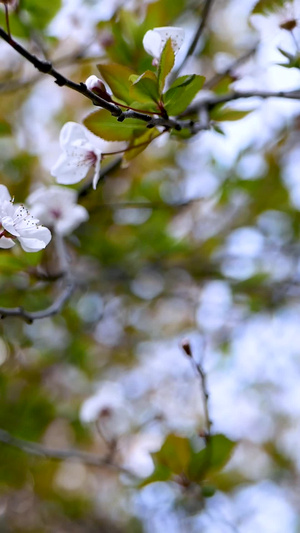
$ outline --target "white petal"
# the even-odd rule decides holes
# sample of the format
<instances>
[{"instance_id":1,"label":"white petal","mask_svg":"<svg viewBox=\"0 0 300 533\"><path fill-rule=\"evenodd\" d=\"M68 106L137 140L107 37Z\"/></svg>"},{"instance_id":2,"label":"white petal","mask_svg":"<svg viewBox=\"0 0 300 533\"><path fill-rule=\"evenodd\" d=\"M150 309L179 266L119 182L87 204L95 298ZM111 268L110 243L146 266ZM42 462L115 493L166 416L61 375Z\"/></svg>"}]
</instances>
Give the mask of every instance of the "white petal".
<instances>
[{"instance_id":1,"label":"white petal","mask_svg":"<svg viewBox=\"0 0 300 533\"><path fill-rule=\"evenodd\" d=\"M182 45L184 40L185 33L183 29L178 27L161 27L157 28L154 28L154 32L158 33L161 39L161 52L163 48L168 39L171 38L172 44L173 49L175 54L178 52Z\"/></svg>"},{"instance_id":2,"label":"white petal","mask_svg":"<svg viewBox=\"0 0 300 533\"><path fill-rule=\"evenodd\" d=\"M100 173L101 159L101 155L100 153L98 158L97 156L97 160L95 166L95 170L93 178L93 189L96 190L97 184L100 178Z\"/></svg>"},{"instance_id":3,"label":"white petal","mask_svg":"<svg viewBox=\"0 0 300 533\"><path fill-rule=\"evenodd\" d=\"M44 226L39 226L34 233L32 229L32 236L30 237L26 235L29 235L29 230L25 236L19 237L20 243L24 251L31 252L35 252L44 249L51 239L51 233L48 228L42 227Z\"/></svg>"},{"instance_id":4,"label":"white petal","mask_svg":"<svg viewBox=\"0 0 300 533\"><path fill-rule=\"evenodd\" d=\"M8 249L14 246L15 244L15 242L11 239L5 237L1 237L0 240L0 248L4 249Z\"/></svg>"},{"instance_id":5,"label":"white petal","mask_svg":"<svg viewBox=\"0 0 300 533\"><path fill-rule=\"evenodd\" d=\"M52 167L51 172L52 176L56 178L57 182L63 184L73 184L78 182L82 180L86 175L91 165L90 163L79 161L75 158L71 158L64 152L59 158L56 164Z\"/></svg>"},{"instance_id":6,"label":"white petal","mask_svg":"<svg viewBox=\"0 0 300 533\"><path fill-rule=\"evenodd\" d=\"M19 232L16 230L15 226L14 221L11 217L7 216L6 216L4 217L3 217L1 222L4 229L10 234L18 237L19 236Z\"/></svg>"},{"instance_id":7,"label":"white petal","mask_svg":"<svg viewBox=\"0 0 300 533\"><path fill-rule=\"evenodd\" d=\"M153 57L157 59L158 59L161 53L163 47L162 46L162 42L161 37L158 32L153 30L148 30L150 31L147 31L143 39L143 44L145 51Z\"/></svg>"},{"instance_id":8,"label":"white petal","mask_svg":"<svg viewBox=\"0 0 300 533\"><path fill-rule=\"evenodd\" d=\"M88 90L92 91L96 88L95 87L97 88L99 84L99 81L102 81L96 76L94 75L90 75L85 82L86 87L87 85Z\"/></svg>"},{"instance_id":9,"label":"white petal","mask_svg":"<svg viewBox=\"0 0 300 533\"><path fill-rule=\"evenodd\" d=\"M11 199L11 197L8 191L7 187L1 184L0 187L0 204L1 204L6 201L8 201L8 203Z\"/></svg>"},{"instance_id":10,"label":"white petal","mask_svg":"<svg viewBox=\"0 0 300 533\"><path fill-rule=\"evenodd\" d=\"M87 220L89 217L87 210L82 206L76 205L72 207L72 211L70 208L69 213L65 213L65 216L57 221L55 228L56 232L61 235L65 235L69 234L77 227L83 222Z\"/></svg>"},{"instance_id":11,"label":"white petal","mask_svg":"<svg viewBox=\"0 0 300 533\"><path fill-rule=\"evenodd\" d=\"M85 128L81 125L74 122L67 122L61 130L60 135L60 145L63 150L69 145L79 140L80 141L86 142L87 140L86 132Z\"/></svg>"}]
</instances>

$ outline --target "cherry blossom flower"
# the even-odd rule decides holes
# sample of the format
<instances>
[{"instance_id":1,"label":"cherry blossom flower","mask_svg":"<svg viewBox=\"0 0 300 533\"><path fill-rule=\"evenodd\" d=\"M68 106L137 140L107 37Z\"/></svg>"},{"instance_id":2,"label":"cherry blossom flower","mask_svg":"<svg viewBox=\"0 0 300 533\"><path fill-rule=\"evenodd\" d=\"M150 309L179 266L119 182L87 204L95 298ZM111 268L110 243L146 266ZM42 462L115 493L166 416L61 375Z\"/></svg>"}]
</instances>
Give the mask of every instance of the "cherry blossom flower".
<instances>
[{"instance_id":1,"label":"cherry blossom flower","mask_svg":"<svg viewBox=\"0 0 300 533\"><path fill-rule=\"evenodd\" d=\"M24 251L31 252L35 252L45 248L51 239L51 233L48 228L39 225L39 220L33 217L23 205L15 205L12 200L7 188L3 185L0 185L0 248L11 248L15 244L14 240L18 239Z\"/></svg>"},{"instance_id":2,"label":"cherry blossom flower","mask_svg":"<svg viewBox=\"0 0 300 533\"><path fill-rule=\"evenodd\" d=\"M67 122L63 127L60 134L60 145L63 151L55 165L51 168L51 173L56 179L58 183L70 185L81 181L87 174L90 168L94 166L95 168L93 180L93 188L95 189L100 176L101 150L93 145L88 136L87 130L81 125L73 122Z\"/></svg>"},{"instance_id":3,"label":"cherry blossom flower","mask_svg":"<svg viewBox=\"0 0 300 533\"><path fill-rule=\"evenodd\" d=\"M118 383L107 381L101 384L101 386L95 394L84 401L81 407L80 414L80 418L83 423L90 423L95 422L104 434L109 440L117 438L127 433L130 427L131 421L131 414L129 405L128 405L121 386Z\"/></svg>"},{"instance_id":4,"label":"cherry blossom flower","mask_svg":"<svg viewBox=\"0 0 300 533\"><path fill-rule=\"evenodd\" d=\"M87 210L82 206L76 204L77 198L76 191L64 187L53 186L49 187L40 187L27 198L27 202L30 207L32 214L38 218L41 222L50 227L58 234L63 236L69 234L78 226L89 218Z\"/></svg>"},{"instance_id":5,"label":"cherry blossom flower","mask_svg":"<svg viewBox=\"0 0 300 533\"><path fill-rule=\"evenodd\" d=\"M158 61L160 57L162 51L168 39L171 38L172 47L175 54L178 52L182 45L184 40L184 30L180 28L176 27L159 27L152 30L147 31L143 39L143 46L147 53L154 57L154 60Z\"/></svg>"}]
</instances>

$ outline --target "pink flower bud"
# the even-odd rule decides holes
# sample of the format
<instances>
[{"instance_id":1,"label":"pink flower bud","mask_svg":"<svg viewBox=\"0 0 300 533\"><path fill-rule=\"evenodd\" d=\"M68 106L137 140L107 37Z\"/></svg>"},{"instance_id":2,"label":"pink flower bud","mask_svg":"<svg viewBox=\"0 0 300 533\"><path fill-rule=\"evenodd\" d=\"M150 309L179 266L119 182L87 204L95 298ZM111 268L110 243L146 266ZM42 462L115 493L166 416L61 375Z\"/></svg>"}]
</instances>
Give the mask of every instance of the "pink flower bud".
<instances>
[{"instance_id":1,"label":"pink flower bud","mask_svg":"<svg viewBox=\"0 0 300 533\"><path fill-rule=\"evenodd\" d=\"M106 88L103 82L98 78L94 75L91 75L86 81L85 83L88 89L104 99L108 101L111 101L111 97L107 92Z\"/></svg>"}]
</instances>

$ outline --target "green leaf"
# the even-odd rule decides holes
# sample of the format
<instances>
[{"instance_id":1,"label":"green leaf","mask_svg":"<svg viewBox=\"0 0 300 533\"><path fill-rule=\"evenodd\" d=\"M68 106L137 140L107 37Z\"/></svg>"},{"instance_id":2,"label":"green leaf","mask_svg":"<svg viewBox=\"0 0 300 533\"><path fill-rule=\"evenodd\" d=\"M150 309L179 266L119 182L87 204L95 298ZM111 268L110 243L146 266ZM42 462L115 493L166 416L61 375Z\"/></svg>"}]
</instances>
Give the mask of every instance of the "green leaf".
<instances>
[{"instance_id":1,"label":"green leaf","mask_svg":"<svg viewBox=\"0 0 300 533\"><path fill-rule=\"evenodd\" d=\"M161 449L153 455L154 460L156 464L164 466L171 470L172 474L177 474L179 475L186 472L191 457L192 451L190 441L186 438L178 436L174 434L167 435L167 437Z\"/></svg>"},{"instance_id":2,"label":"green leaf","mask_svg":"<svg viewBox=\"0 0 300 533\"><path fill-rule=\"evenodd\" d=\"M286 0L259 0L255 5L253 9L252 10L252 14L266 14L270 13L275 12L280 8L283 7L286 2Z\"/></svg>"},{"instance_id":3,"label":"green leaf","mask_svg":"<svg viewBox=\"0 0 300 533\"><path fill-rule=\"evenodd\" d=\"M22 10L26 11L30 16L30 22L36 29L40 30L46 28L47 26L57 13L61 7L61 0L42 1L38 0L22 0L21 5Z\"/></svg>"},{"instance_id":4,"label":"green leaf","mask_svg":"<svg viewBox=\"0 0 300 533\"><path fill-rule=\"evenodd\" d=\"M177 79L163 97L164 101L164 106L169 115L177 115L183 112L188 106L192 101L196 95L201 89L203 85L205 80L205 76L195 75L189 75L187 76L183 76Z\"/></svg>"},{"instance_id":5,"label":"green leaf","mask_svg":"<svg viewBox=\"0 0 300 533\"><path fill-rule=\"evenodd\" d=\"M149 110L157 110L157 106L156 104L159 100L158 86L156 74L153 72L148 70L140 76L135 80L130 88L130 95L132 99L142 103L149 103Z\"/></svg>"},{"instance_id":6,"label":"green leaf","mask_svg":"<svg viewBox=\"0 0 300 533\"><path fill-rule=\"evenodd\" d=\"M132 98L130 94L130 89L132 84L129 78L135 74L133 70L126 66L112 63L108 64L102 64L96 65L101 75L104 80L109 86L115 96L119 99L129 105L132 101Z\"/></svg>"},{"instance_id":7,"label":"green leaf","mask_svg":"<svg viewBox=\"0 0 300 533\"><path fill-rule=\"evenodd\" d=\"M127 119L122 122L118 122L116 118L111 115L109 111L105 110L100 110L90 114L84 121L84 125L93 133L99 137L107 141L128 141L143 134L145 131L145 123L137 119Z\"/></svg>"},{"instance_id":8,"label":"green leaf","mask_svg":"<svg viewBox=\"0 0 300 533\"><path fill-rule=\"evenodd\" d=\"M167 466L163 465L158 465L155 469L153 473L139 484L139 488L141 488L149 484L156 482L167 481L171 479L172 475L172 471Z\"/></svg>"},{"instance_id":9,"label":"green leaf","mask_svg":"<svg viewBox=\"0 0 300 533\"><path fill-rule=\"evenodd\" d=\"M128 161L134 158L148 147L151 142L158 136L161 134L156 128L148 129L147 128L144 134L137 138L133 138L129 144L127 150L124 154L124 159ZM129 151L128 148L132 148Z\"/></svg>"},{"instance_id":10,"label":"green leaf","mask_svg":"<svg viewBox=\"0 0 300 533\"><path fill-rule=\"evenodd\" d=\"M210 472L221 469L229 460L233 450L237 443L229 439L225 435L219 434L211 436L211 437L206 447L198 453L194 453L191 459L188 470L188 476L191 480L200 482Z\"/></svg>"},{"instance_id":11,"label":"green leaf","mask_svg":"<svg viewBox=\"0 0 300 533\"><path fill-rule=\"evenodd\" d=\"M11 33L18 37L29 38L32 29L39 31L44 30L57 13L61 7L61 0L51 0L51 2L36 0L23 0L20 4L20 10L17 12L10 12L9 17ZM3 12L0 12L0 25L5 28L6 28L5 16Z\"/></svg>"},{"instance_id":12,"label":"green leaf","mask_svg":"<svg viewBox=\"0 0 300 533\"><path fill-rule=\"evenodd\" d=\"M0 123L0 136L4 136L12 134L11 133L11 128L10 124L6 121L5 120L1 120Z\"/></svg>"},{"instance_id":13,"label":"green leaf","mask_svg":"<svg viewBox=\"0 0 300 533\"><path fill-rule=\"evenodd\" d=\"M169 38L166 43L161 54L160 60L158 68L158 88L160 93L163 91L167 75L171 72L175 62L175 56L172 44L171 38Z\"/></svg>"},{"instance_id":14,"label":"green leaf","mask_svg":"<svg viewBox=\"0 0 300 533\"><path fill-rule=\"evenodd\" d=\"M235 121L240 120L245 117L253 111L254 110L240 110L234 109L220 105L222 106L217 106L210 112L210 116L211 120L218 121Z\"/></svg>"}]
</instances>

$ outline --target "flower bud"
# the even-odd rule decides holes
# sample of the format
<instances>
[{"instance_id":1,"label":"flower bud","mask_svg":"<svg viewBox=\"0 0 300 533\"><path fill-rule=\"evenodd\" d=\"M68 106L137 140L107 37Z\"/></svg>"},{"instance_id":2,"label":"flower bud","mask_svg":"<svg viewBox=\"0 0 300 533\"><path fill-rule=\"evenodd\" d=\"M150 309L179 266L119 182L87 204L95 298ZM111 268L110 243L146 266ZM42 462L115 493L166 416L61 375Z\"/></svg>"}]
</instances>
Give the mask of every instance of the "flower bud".
<instances>
[{"instance_id":1,"label":"flower bud","mask_svg":"<svg viewBox=\"0 0 300 533\"><path fill-rule=\"evenodd\" d=\"M111 101L111 97L107 92L106 88L103 82L98 78L94 75L92 75L86 80L85 84L89 90L93 92L104 99L108 101Z\"/></svg>"}]
</instances>

